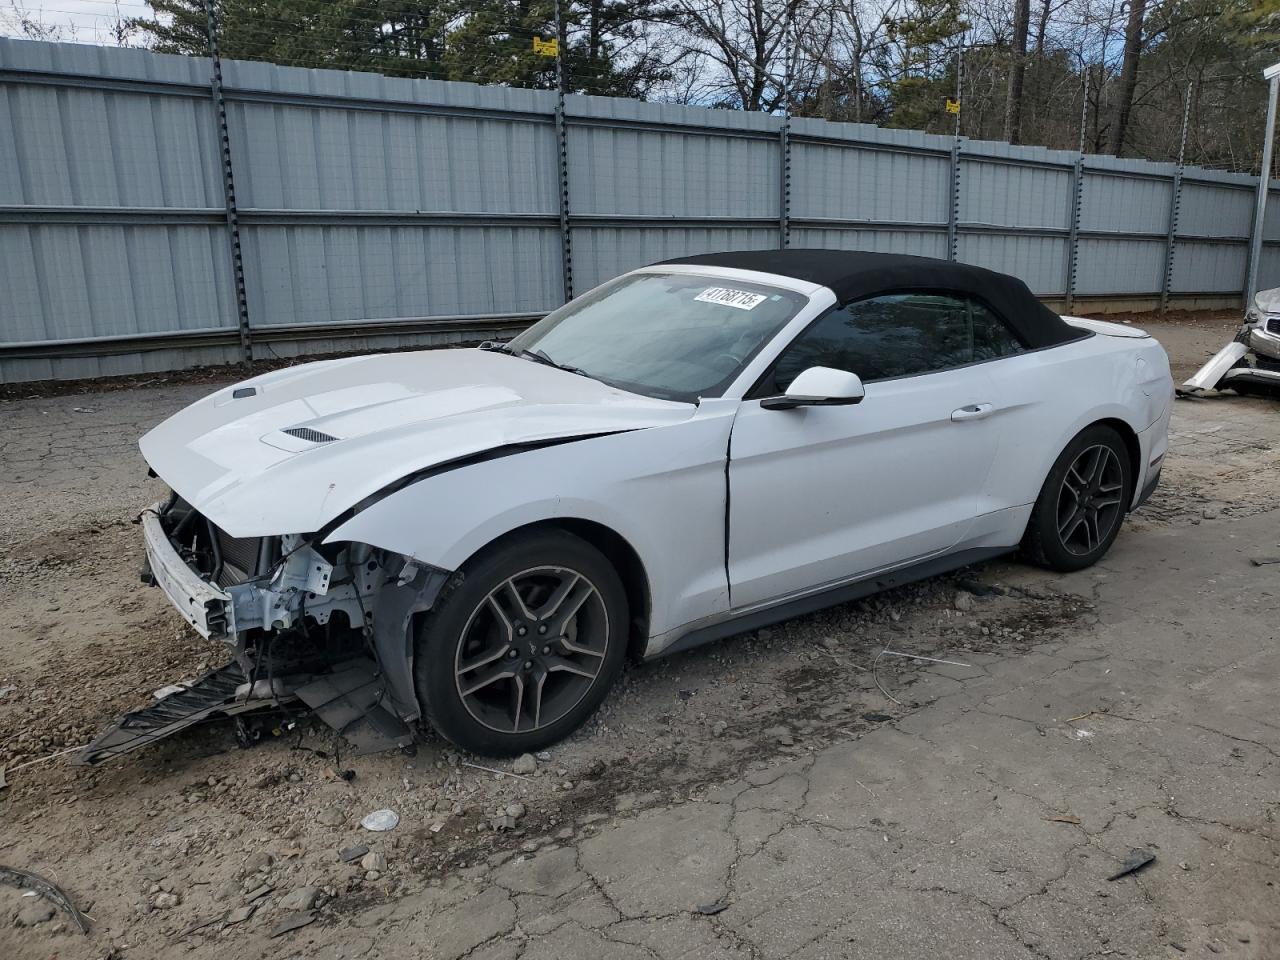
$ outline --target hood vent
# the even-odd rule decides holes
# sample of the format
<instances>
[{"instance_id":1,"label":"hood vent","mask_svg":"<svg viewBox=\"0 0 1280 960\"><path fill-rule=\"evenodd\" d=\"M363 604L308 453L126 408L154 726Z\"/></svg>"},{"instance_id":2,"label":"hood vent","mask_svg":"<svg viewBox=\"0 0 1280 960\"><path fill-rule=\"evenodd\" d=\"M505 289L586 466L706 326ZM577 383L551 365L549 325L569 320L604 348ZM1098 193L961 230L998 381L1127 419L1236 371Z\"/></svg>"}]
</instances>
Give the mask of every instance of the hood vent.
<instances>
[{"instance_id":1,"label":"hood vent","mask_svg":"<svg viewBox=\"0 0 1280 960\"><path fill-rule=\"evenodd\" d=\"M340 439L326 433L307 427L296 427L284 429L280 432L296 438L318 444L333 442Z\"/></svg>"}]
</instances>

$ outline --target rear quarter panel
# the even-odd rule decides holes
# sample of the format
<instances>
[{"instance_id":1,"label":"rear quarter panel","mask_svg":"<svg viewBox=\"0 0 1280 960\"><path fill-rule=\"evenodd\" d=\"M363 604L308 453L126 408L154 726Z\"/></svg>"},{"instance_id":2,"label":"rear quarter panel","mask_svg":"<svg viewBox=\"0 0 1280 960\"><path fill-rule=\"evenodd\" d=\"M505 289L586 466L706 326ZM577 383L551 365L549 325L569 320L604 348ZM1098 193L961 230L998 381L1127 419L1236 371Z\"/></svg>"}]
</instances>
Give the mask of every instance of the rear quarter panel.
<instances>
[{"instance_id":1,"label":"rear quarter panel","mask_svg":"<svg viewBox=\"0 0 1280 960\"><path fill-rule=\"evenodd\" d=\"M1173 386L1164 349L1152 338L1097 336L997 361L988 365L995 386L999 443L986 491L987 507L992 511L1033 504L1054 461L1074 436L1090 424L1107 418L1126 423L1143 443L1143 459L1135 481L1140 489L1151 446L1157 442L1151 427L1167 421Z\"/></svg>"}]
</instances>

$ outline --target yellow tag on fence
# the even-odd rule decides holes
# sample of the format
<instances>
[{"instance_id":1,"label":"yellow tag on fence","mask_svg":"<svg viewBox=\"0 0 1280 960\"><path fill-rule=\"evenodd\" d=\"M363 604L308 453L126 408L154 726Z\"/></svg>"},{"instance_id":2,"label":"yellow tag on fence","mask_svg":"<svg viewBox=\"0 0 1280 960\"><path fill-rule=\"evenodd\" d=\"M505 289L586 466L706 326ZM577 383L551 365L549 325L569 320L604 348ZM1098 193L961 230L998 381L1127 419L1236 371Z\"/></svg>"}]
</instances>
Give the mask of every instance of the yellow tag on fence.
<instances>
[{"instance_id":1,"label":"yellow tag on fence","mask_svg":"<svg viewBox=\"0 0 1280 960\"><path fill-rule=\"evenodd\" d=\"M532 43L532 47L534 54L548 57L557 57L559 52L558 39L554 39L545 40L534 36Z\"/></svg>"},{"instance_id":2,"label":"yellow tag on fence","mask_svg":"<svg viewBox=\"0 0 1280 960\"><path fill-rule=\"evenodd\" d=\"M945 104L945 109L947 113L952 114L959 115L961 111L961 106L960 101L947 98Z\"/></svg>"}]
</instances>

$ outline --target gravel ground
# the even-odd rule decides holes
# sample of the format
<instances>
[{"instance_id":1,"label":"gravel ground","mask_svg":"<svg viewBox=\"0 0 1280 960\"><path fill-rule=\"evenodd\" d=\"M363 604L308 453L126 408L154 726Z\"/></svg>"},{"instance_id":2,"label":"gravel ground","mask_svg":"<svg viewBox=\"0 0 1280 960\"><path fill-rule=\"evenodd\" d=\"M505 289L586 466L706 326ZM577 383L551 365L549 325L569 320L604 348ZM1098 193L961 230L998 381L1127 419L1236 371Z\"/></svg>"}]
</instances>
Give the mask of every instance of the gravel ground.
<instances>
[{"instance_id":1,"label":"gravel ground","mask_svg":"<svg viewBox=\"0 0 1280 960\"><path fill-rule=\"evenodd\" d=\"M326 729L304 725L243 751L224 725L210 725L98 769L18 764L78 744L158 687L221 662L220 651L189 632L155 592L138 585L137 508L155 498L133 444L147 427L212 387L176 379L152 386L9 400L0 413L0 763L11 771L0 795L0 864L35 871L63 885L93 922L87 938L17 888L0 886L0 958L327 957L428 958L907 957L1280 957L1280 854L1274 817L1280 805L1280 658L1274 629L1280 565L1252 566L1249 558L1280 554L1280 421L1275 404L1226 396L1177 404L1165 480L1155 498L1131 519L1105 563L1067 578L1000 561L632 669L593 723L568 742L519 766L476 760L429 740L413 755L342 756ZM1148 326L1169 348L1180 380L1234 333L1234 319L1193 317ZM360 829L360 817L385 806L400 813L400 826L382 835ZM1138 874L1108 882L1133 847L1156 855ZM886 648L954 664L882 654Z\"/></svg>"}]
</instances>

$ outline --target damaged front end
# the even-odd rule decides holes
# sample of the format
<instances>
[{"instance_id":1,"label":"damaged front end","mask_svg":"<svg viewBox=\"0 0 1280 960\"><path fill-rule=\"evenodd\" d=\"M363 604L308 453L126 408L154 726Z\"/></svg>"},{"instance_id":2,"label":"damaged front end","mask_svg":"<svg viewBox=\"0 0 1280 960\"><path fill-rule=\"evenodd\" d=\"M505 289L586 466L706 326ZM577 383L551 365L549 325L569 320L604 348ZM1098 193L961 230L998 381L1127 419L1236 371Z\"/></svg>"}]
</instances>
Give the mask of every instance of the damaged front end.
<instances>
[{"instance_id":1,"label":"damaged front end","mask_svg":"<svg viewBox=\"0 0 1280 960\"><path fill-rule=\"evenodd\" d=\"M158 587L201 636L227 644L233 662L189 684L176 684L148 708L126 715L77 755L80 762L92 764L140 748L218 714L240 718L256 712L313 712L351 742L356 754L409 746L420 710L413 684L413 617L430 608L451 574L401 555L359 543L322 543L322 535L288 535L235 539L176 494L140 514L147 558L142 581Z\"/></svg>"}]
</instances>

